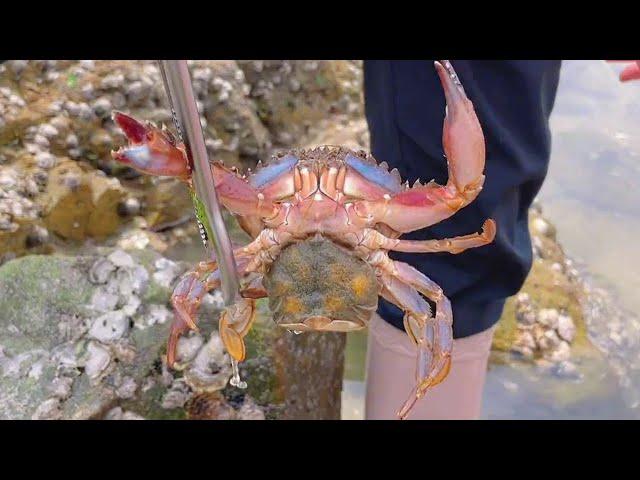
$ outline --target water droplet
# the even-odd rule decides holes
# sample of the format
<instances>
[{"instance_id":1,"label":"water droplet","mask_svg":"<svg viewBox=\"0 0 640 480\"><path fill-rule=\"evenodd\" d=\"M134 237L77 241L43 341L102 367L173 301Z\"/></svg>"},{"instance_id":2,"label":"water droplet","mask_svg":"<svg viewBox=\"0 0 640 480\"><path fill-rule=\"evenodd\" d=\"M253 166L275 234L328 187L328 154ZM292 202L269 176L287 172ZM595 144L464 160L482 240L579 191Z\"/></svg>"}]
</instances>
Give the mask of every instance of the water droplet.
<instances>
[{"instance_id":1,"label":"water droplet","mask_svg":"<svg viewBox=\"0 0 640 480\"><path fill-rule=\"evenodd\" d=\"M233 374L231 379L230 384L235 387L242 389L247 389L247 383L241 380L238 366L238 362L234 359L231 360L232 370Z\"/></svg>"}]
</instances>

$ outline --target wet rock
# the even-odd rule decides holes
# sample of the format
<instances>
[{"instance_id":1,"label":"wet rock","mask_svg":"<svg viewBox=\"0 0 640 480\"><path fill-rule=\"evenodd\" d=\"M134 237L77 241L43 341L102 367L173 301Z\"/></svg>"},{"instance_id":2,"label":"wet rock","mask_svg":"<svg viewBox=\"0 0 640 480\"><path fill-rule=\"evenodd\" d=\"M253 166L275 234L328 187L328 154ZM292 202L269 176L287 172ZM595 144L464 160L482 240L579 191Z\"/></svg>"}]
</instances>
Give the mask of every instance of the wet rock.
<instances>
[{"instance_id":1,"label":"wet rock","mask_svg":"<svg viewBox=\"0 0 640 480\"><path fill-rule=\"evenodd\" d=\"M144 420L145 418L139 415L134 412L124 410L120 407L115 407L109 411L104 415L104 420Z\"/></svg>"},{"instance_id":2,"label":"wet rock","mask_svg":"<svg viewBox=\"0 0 640 480\"><path fill-rule=\"evenodd\" d=\"M115 311L109 312L95 319L91 328L89 331L89 336L103 343L108 343L120 339L127 332L129 325L129 320L127 315L122 311L117 310Z\"/></svg>"},{"instance_id":3,"label":"wet rock","mask_svg":"<svg viewBox=\"0 0 640 480\"><path fill-rule=\"evenodd\" d=\"M221 393L217 392L199 394L193 397L189 402L187 406L188 418L194 420L232 420L237 419L237 414L233 407L229 404Z\"/></svg>"},{"instance_id":4,"label":"wet rock","mask_svg":"<svg viewBox=\"0 0 640 480\"><path fill-rule=\"evenodd\" d=\"M546 309L541 309L538 313L537 322L543 325L552 329L556 329L558 326L559 312L554 309L548 309L544 308Z\"/></svg>"},{"instance_id":5,"label":"wet rock","mask_svg":"<svg viewBox=\"0 0 640 480\"><path fill-rule=\"evenodd\" d=\"M576 328L574 323L571 317L567 315L559 315L558 322L557 331L560 337L564 340L570 343L574 340L576 332Z\"/></svg>"},{"instance_id":6,"label":"wet rock","mask_svg":"<svg viewBox=\"0 0 640 480\"><path fill-rule=\"evenodd\" d=\"M153 264L143 267L139 257L133 258L133 264L122 260L122 255L109 255L118 265L103 256L83 257L29 256L14 260L0 267L0 312L0 321L2 353L0 357L0 418L91 418L115 400L133 399L138 393L137 385L156 373L154 367L166 340L168 323L155 322L143 330L129 328L131 317L116 308L121 303L129 304L131 299L119 298L112 311L99 314L92 303L98 289L115 288L119 279L118 272L122 270L135 271L138 267L153 269ZM152 282L153 295L144 300L154 306L154 295L160 303L155 306L162 309L170 294L169 290ZM150 307L140 305L135 313L144 316ZM137 298L133 290L129 295ZM10 326L20 325L19 330Z\"/></svg>"},{"instance_id":7,"label":"wet rock","mask_svg":"<svg viewBox=\"0 0 640 480\"><path fill-rule=\"evenodd\" d=\"M87 349L87 356L84 364L85 372L91 380L100 376L108 367L111 361L111 355L109 350L98 343L94 342L89 342Z\"/></svg>"},{"instance_id":8,"label":"wet rock","mask_svg":"<svg viewBox=\"0 0 640 480\"><path fill-rule=\"evenodd\" d=\"M167 307L172 285L166 287L155 281L155 272L171 269L174 283L187 266L169 261L150 251L104 250L98 255L82 257L46 256L28 256L11 261L0 267L0 329L4 332L0 341L0 418L58 418L73 419L94 418L115 407L145 418L182 418L190 412L185 406L196 396L206 394L228 398L236 389L227 384L231 374L229 358L211 321L201 322L202 333L185 336L179 343L177 370L167 370L164 357L172 313ZM292 335L275 327L262 301L254 327L247 337L247 360L241 364L241 373L250 385L243 399L229 410L225 404L195 408L202 414L243 419L279 418L339 418L344 336L339 334ZM208 302L201 307L202 318L213 319L219 313L218 302Z\"/></svg>"},{"instance_id":9,"label":"wet rock","mask_svg":"<svg viewBox=\"0 0 640 480\"><path fill-rule=\"evenodd\" d=\"M569 360L571 356L571 349L568 343L564 341L560 341L555 347L553 351L547 357L552 361L556 363Z\"/></svg>"}]
</instances>

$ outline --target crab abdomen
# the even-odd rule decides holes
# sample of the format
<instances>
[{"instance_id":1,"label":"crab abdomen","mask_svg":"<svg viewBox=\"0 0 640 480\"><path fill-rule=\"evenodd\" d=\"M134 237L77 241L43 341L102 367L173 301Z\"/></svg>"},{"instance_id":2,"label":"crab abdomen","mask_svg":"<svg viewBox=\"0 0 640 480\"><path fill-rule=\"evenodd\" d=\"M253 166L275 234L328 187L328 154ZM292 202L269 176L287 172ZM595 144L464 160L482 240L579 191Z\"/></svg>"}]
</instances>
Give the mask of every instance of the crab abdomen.
<instances>
[{"instance_id":1,"label":"crab abdomen","mask_svg":"<svg viewBox=\"0 0 640 480\"><path fill-rule=\"evenodd\" d=\"M350 331L364 328L377 307L379 287L375 274L371 266L350 252L324 237L316 236L302 242L292 244L282 251L265 276L263 282L269 297L270 306L275 322L285 328L298 331L314 330L337 331Z\"/></svg>"}]
</instances>

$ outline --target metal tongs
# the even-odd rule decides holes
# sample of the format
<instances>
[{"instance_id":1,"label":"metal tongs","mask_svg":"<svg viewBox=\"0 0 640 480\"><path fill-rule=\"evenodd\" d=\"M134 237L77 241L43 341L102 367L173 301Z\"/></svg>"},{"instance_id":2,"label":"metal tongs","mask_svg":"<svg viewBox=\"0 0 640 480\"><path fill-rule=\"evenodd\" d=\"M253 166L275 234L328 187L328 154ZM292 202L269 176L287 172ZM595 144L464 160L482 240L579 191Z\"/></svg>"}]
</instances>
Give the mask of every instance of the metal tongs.
<instances>
[{"instance_id":1,"label":"metal tongs","mask_svg":"<svg viewBox=\"0 0 640 480\"><path fill-rule=\"evenodd\" d=\"M239 296L239 282L235 260L229 235L223 220L222 213L215 190L213 175L210 166L188 66L186 60L160 60L159 64L170 106L174 123L179 136L185 147L192 173L192 184L196 196L203 205L206 215L201 218L196 215L205 247L209 254L215 253L221 278L221 288L225 305L229 306L235 302ZM208 225L202 225L201 221L208 222ZM213 238L209 239L208 231Z\"/></svg>"}]
</instances>

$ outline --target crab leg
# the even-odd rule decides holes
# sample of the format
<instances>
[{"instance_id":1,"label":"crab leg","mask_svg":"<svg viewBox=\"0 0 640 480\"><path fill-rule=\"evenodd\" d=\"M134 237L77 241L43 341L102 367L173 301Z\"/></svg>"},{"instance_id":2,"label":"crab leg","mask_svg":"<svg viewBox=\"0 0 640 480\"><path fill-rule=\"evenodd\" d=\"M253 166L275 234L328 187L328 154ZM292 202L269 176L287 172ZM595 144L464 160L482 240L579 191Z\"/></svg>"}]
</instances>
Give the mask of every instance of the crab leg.
<instances>
[{"instance_id":1,"label":"crab leg","mask_svg":"<svg viewBox=\"0 0 640 480\"><path fill-rule=\"evenodd\" d=\"M492 242L496 233L496 225L494 220L489 219L484 222L481 234L476 233L447 239L418 241L414 240L407 240L388 238L378 231L370 229L365 231L362 244L371 249L380 249L391 250L400 252L427 253L448 252L454 254L460 253L470 248L480 247L488 244Z\"/></svg>"},{"instance_id":2,"label":"crab leg","mask_svg":"<svg viewBox=\"0 0 640 480\"><path fill-rule=\"evenodd\" d=\"M174 290L171 299L175 315L170 332L167 350L167 363L170 368L174 365L177 342L182 335L189 330L199 330L196 323L197 317L197 312L206 293L220 287L221 279L216 260L208 262L201 262L196 270L187 272L182 276ZM238 261L238 267L241 274L246 270L248 259L243 259Z\"/></svg>"},{"instance_id":3,"label":"crab leg","mask_svg":"<svg viewBox=\"0 0 640 480\"><path fill-rule=\"evenodd\" d=\"M359 216L367 219L369 224L384 223L396 231L404 233L427 227L448 218L475 199L481 190L484 182L485 148L484 137L472 104L467 97L451 64L447 60L434 63L444 90L447 105L443 131L443 145L448 164L448 182L444 187L432 181L426 185L419 184L394 195L385 195L382 199L357 201L353 206Z\"/></svg>"},{"instance_id":4,"label":"crab leg","mask_svg":"<svg viewBox=\"0 0 640 480\"><path fill-rule=\"evenodd\" d=\"M417 346L416 385L397 415L404 420L417 400L424 396L428 389L442 382L448 374L451 366L451 354L453 343L451 304L440 287L424 275L407 264L387 258L376 262L385 290L385 297L390 299L405 312L404 324L408 335ZM430 315L430 309L426 310L420 300L426 304L418 292L436 304L435 318Z\"/></svg>"}]
</instances>

